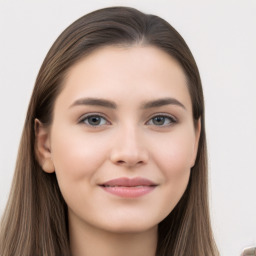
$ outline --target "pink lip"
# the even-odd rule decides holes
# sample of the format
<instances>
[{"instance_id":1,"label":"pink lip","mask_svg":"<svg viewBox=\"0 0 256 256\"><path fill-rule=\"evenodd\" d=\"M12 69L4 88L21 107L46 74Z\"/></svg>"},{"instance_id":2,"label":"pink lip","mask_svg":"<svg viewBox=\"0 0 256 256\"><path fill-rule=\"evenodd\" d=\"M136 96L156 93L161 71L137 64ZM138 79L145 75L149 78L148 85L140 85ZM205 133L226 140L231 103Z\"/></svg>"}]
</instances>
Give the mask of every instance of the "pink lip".
<instances>
[{"instance_id":1,"label":"pink lip","mask_svg":"<svg viewBox=\"0 0 256 256\"><path fill-rule=\"evenodd\" d=\"M149 193L155 189L157 185L153 182L149 180L144 178L137 177L132 179L126 178L120 178L111 180L99 185L105 190L105 191L118 196L126 198L134 198L142 196Z\"/></svg>"}]
</instances>

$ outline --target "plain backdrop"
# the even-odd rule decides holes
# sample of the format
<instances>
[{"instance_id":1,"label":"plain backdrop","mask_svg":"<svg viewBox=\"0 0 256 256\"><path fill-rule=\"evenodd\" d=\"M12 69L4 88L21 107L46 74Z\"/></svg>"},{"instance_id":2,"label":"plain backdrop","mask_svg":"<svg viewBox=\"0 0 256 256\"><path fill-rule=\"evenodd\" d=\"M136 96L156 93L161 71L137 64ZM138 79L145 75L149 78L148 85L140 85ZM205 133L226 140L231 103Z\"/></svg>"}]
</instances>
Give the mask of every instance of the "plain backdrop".
<instances>
[{"instance_id":1,"label":"plain backdrop","mask_svg":"<svg viewBox=\"0 0 256 256\"><path fill-rule=\"evenodd\" d=\"M240 0L195 1L127 0L111 0L67 1L61 0L28 1L24 0L0 1L0 216L3 211L6 203L12 179L20 137L28 104L36 76L44 57L57 36L72 22L81 16L93 10L104 7L116 5L123 5L135 7L144 12L156 14L164 18L177 29L187 42L197 62L200 71L204 89L206 106L206 121L209 156L209 172L211 213L214 233L222 256L232 256L239 255L244 247L256 245L256 105L256 85L255 81L256 65L256 1Z\"/></svg>"}]
</instances>

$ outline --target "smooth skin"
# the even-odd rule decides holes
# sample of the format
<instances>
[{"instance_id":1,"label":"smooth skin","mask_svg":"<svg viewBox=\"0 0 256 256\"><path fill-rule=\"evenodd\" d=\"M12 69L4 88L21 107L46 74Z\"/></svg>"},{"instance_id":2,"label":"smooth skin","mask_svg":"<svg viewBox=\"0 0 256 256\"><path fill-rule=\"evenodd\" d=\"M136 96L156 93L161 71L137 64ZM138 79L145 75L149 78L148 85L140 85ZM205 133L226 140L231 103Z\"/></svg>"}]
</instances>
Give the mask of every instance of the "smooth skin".
<instances>
[{"instance_id":1,"label":"smooth skin","mask_svg":"<svg viewBox=\"0 0 256 256\"><path fill-rule=\"evenodd\" d=\"M195 163L200 132L200 120L194 125L191 101L184 72L177 61L161 50L152 46L135 45L129 47L109 46L98 49L71 67L63 85L63 89L57 98L54 106L53 121L50 127L45 127L36 119L37 153L39 161L44 171L49 173L56 172L59 187L68 206L70 238L72 254L78 256L118 256L123 255L154 256L157 244L157 226L173 209L180 199L187 186L191 168ZM156 184L155 188L147 194L133 198L125 198L106 192L100 185L110 180L124 177L132 178L136 177L148 179Z\"/></svg>"}]
</instances>

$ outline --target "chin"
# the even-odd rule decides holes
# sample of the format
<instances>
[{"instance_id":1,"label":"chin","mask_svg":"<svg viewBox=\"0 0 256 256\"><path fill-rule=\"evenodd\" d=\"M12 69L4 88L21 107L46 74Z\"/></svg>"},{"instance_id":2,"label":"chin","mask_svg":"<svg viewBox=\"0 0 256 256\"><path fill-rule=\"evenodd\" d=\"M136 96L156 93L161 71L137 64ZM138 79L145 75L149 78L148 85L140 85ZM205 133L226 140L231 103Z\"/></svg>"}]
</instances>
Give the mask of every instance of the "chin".
<instances>
[{"instance_id":1,"label":"chin","mask_svg":"<svg viewBox=\"0 0 256 256\"><path fill-rule=\"evenodd\" d=\"M104 223L98 224L99 228L101 226L106 231L114 233L120 233L118 234L125 233L139 233L147 231L158 227L158 223L162 220L154 219L149 219L136 216L127 215L125 218L116 218L109 220L108 221Z\"/></svg>"}]
</instances>

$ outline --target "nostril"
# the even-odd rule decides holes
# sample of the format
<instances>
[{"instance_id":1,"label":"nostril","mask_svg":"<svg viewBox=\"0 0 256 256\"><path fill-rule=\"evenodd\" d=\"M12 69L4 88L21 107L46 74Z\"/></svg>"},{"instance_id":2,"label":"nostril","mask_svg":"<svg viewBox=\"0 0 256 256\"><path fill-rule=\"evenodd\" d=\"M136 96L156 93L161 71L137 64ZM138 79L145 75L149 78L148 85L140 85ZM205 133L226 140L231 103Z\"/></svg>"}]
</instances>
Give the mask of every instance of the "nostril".
<instances>
[{"instance_id":1,"label":"nostril","mask_svg":"<svg viewBox=\"0 0 256 256\"><path fill-rule=\"evenodd\" d=\"M130 166L140 165L144 163L143 161L139 161L135 162L137 161L132 161L128 162L130 161L119 160L115 162L117 163L115 164L122 165L132 165Z\"/></svg>"},{"instance_id":2,"label":"nostril","mask_svg":"<svg viewBox=\"0 0 256 256\"><path fill-rule=\"evenodd\" d=\"M122 160L120 160L116 162L119 164L124 164L126 162Z\"/></svg>"}]
</instances>

